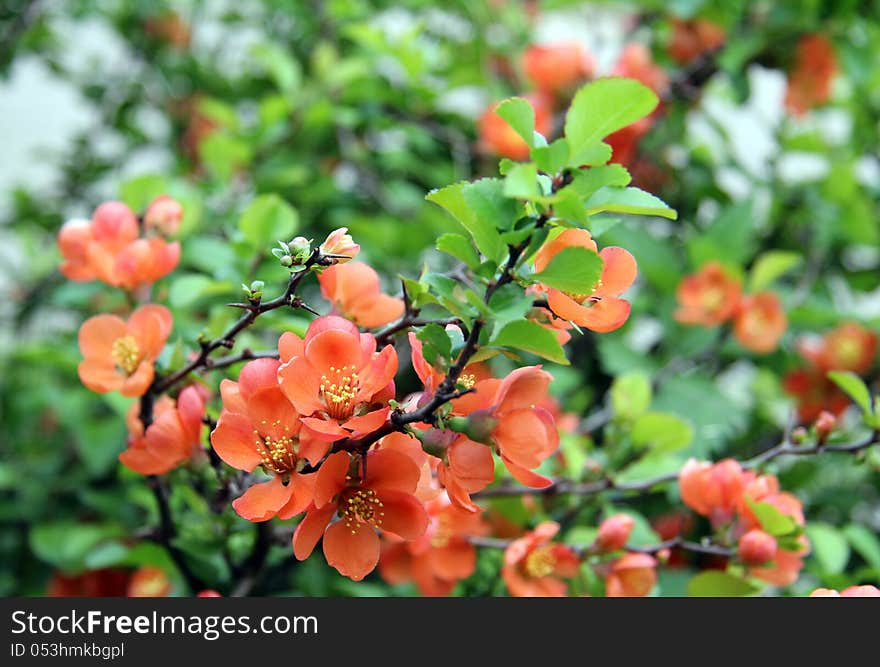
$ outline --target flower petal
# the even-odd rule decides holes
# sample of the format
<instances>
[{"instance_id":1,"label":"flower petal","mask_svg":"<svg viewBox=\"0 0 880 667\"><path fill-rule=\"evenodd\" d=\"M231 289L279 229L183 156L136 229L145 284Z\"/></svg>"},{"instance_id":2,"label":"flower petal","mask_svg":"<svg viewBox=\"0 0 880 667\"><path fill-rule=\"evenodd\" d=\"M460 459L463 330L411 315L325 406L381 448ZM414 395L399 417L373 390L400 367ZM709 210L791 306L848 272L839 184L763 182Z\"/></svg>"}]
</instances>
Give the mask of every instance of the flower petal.
<instances>
[{"instance_id":1,"label":"flower petal","mask_svg":"<svg viewBox=\"0 0 880 667\"><path fill-rule=\"evenodd\" d=\"M380 546L379 539L372 527L361 523L356 524L354 528L349 528L345 522L339 521L328 527L325 533L323 543L323 550L328 564L336 569L343 575L357 581L361 580L376 567L379 558Z\"/></svg>"},{"instance_id":2,"label":"flower petal","mask_svg":"<svg viewBox=\"0 0 880 667\"><path fill-rule=\"evenodd\" d=\"M279 509L289 502L294 488L290 483L285 487L281 477L276 475L269 481L253 485L247 489L243 495L232 502L233 508L241 517L254 522L265 521L275 516Z\"/></svg>"}]
</instances>

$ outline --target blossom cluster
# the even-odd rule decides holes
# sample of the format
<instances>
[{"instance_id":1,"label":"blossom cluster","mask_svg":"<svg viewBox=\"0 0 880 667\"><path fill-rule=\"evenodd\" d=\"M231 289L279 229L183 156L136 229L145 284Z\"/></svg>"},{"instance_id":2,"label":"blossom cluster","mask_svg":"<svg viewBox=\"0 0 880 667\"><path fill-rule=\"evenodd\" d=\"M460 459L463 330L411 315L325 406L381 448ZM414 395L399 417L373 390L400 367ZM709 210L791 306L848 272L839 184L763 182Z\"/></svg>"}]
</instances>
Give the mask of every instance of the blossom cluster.
<instances>
[{"instance_id":1,"label":"blossom cluster","mask_svg":"<svg viewBox=\"0 0 880 667\"><path fill-rule=\"evenodd\" d=\"M676 293L679 306L675 313L676 320L684 324L712 327L732 321L734 336L742 346L756 353L768 353L776 349L788 326L788 322L779 296L770 290L744 295L740 279L717 261L709 261L696 272L687 276L680 282Z\"/></svg>"},{"instance_id":2,"label":"blossom cluster","mask_svg":"<svg viewBox=\"0 0 880 667\"><path fill-rule=\"evenodd\" d=\"M125 203L113 201L103 203L95 211L90 220L72 220L65 223L58 235L58 245L64 260L60 267L62 274L73 281L86 281L99 280L109 285L132 291L155 282L175 269L180 259L180 245L178 241L169 242L166 238L177 233L184 211L179 203L164 194L155 199L149 206L141 222Z\"/></svg>"},{"instance_id":3,"label":"blossom cluster","mask_svg":"<svg viewBox=\"0 0 880 667\"><path fill-rule=\"evenodd\" d=\"M746 470L734 459L726 459L714 464L690 459L679 473L679 487L682 501L699 515L708 518L716 532L727 536L737 544L737 555L752 576L776 585L786 585L795 581L803 565L803 558L809 551L809 543L798 527L804 526L804 516L801 502L797 497L780 489L778 479L773 475ZM770 510L790 519L794 530L783 538L766 532L759 516L762 506L769 506Z\"/></svg>"}]
</instances>

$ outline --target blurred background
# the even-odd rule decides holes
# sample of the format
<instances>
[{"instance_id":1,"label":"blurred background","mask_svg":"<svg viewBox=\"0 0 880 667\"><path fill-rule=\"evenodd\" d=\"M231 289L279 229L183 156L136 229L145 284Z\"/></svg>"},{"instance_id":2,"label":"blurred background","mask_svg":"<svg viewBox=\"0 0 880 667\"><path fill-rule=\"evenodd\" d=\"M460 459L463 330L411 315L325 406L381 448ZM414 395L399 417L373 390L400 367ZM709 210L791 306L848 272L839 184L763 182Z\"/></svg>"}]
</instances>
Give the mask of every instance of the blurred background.
<instances>
[{"instance_id":1,"label":"blurred background","mask_svg":"<svg viewBox=\"0 0 880 667\"><path fill-rule=\"evenodd\" d=\"M257 194L273 194L284 232L318 239L335 227L347 226L391 292L399 272L413 277L432 255L434 240L457 223L423 198L431 188L495 172L504 148L492 144L480 119L493 102L508 96L541 92L523 57L530 46L576 42L590 58L582 79L615 73L636 76L656 89L664 101L648 127L616 139L614 158L630 167L637 185L660 196L679 212L679 221L620 222L601 239L633 251L641 268L629 324L616 333L573 342L571 368L553 368L562 410L582 418L601 405L614 376L637 371L652 376L674 363L656 390L655 406L688 420L694 439L671 460L629 471L633 479L675 468L686 457L748 456L775 442L797 403L783 379L803 364L796 341L854 319L875 332L880 322L880 160L880 2L852 0L787 3L741 0L719 3L691 0L624 2L472 0L382 2L378 0L280 1L0 0L0 466L0 595L41 595L47 592L125 593L145 566L161 570L141 576L148 591L180 592L179 576L162 548L138 537L156 512L143 480L117 463L125 443L127 399L90 393L78 383L76 330L91 313L126 308L124 296L96 283L73 283L61 278L55 236L65 220L88 217L102 200L121 199L137 211L162 192L184 203L182 264L156 291L175 312L175 330L166 361L179 360L201 331L220 332L233 315L221 304L240 297L240 282L259 278L274 286L285 280L266 251L277 238L241 234L238 218ZM787 463L779 475L805 502L829 546L808 562L806 582L796 592L880 575L878 464L856 467L845 459ZM790 328L777 352L752 355L709 330L675 323L675 289L682 277L717 257L746 270L767 250L788 253L784 279L776 287L786 306ZM253 536L229 511L220 517L228 529L221 537L204 499L184 484L173 499L187 526L181 545L220 589L229 576L219 552L246 553ZM322 595L411 594L411 586L389 587L378 575L354 585L313 559L293 568L288 546L260 593ZM458 587L457 594L498 594L498 553L481 554L477 575ZM662 495L639 507L645 534L656 536L670 498ZM574 433L568 446L582 461L603 458L588 433ZM291 321L267 316L268 330L247 335L269 339ZM680 594L684 577L661 579L661 594ZM562 124L559 99L548 101L556 137ZM520 500L497 509L508 521L522 513ZM811 34L823 37L819 47L802 41Z\"/></svg>"}]
</instances>

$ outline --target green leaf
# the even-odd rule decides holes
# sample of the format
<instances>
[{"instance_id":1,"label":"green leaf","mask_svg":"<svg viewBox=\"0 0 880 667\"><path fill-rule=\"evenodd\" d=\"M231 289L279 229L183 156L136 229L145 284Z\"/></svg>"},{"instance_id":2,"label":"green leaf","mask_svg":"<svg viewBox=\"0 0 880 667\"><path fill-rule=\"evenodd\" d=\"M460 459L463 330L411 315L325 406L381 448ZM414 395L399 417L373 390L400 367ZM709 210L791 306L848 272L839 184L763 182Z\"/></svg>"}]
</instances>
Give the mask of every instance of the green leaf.
<instances>
[{"instance_id":1,"label":"green leaf","mask_svg":"<svg viewBox=\"0 0 880 667\"><path fill-rule=\"evenodd\" d=\"M464 200L477 218L488 221L498 230L505 230L510 229L514 222L521 217L522 205L505 195L505 180L497 178L485 178L467 184L463 192Z\"/></svg>"},{"instance_id":2,"label":"green leaf","mask_svg":"<svg viewBox=\"0 0 880 667\"><path fill-rule=\"evenodd\" d=\"M652 215L677 220L677 212L656 196L634 187L623 188L607 186L598 190L588 198L585 205L590 215L606 211L638 215Z\"/></svg>"},{"instance_id":3,"label":"green leaf","mask_svg":"<svg viewBox=\"0 0 880 667\"><path fill-rule=\"evenodd\" d=\"M729 573L715 570L708 570L698 574L687 583L687 595L693 597L735 597L751 595L761 590L758 586L747 580Z\"/></svg>"},{"instance_id":4,"label":"green leaf","mask_svg":"<svg viewBox=\"0 0 880 667\"><path fill-rule=\"evenodd\" d=\"M531 320L514 320L504 326L491 342L491 345L509 347L526 351L554 362L567 366L569 363L554 333Z\"/></svg>"},{"instance_id":5,"label":"green leaf","mask_svg":"<svg viewBox=\"0 0 880 667\"><path fill-rule=\"evenodd\" d=\"M266 70L274 81L279 90L286 93L294 92L299 86L301 78L301 69L299 64L285 49L278 45L264 42L255 44L252 48L252 53L254 57Z\"/></svg>"},{"instance_id":6,"label":"green leaf","mask_svg":"<svg viewBox=\"0 0 880 667\"><path fill-rule=\"evenodd\" d=\"M553 175L559 172L566 166L569 156L569 145L567 140L563 137L556 140L546 146L542 146L534 147L531 152L531 158L536 164L540 170L548 174Z\"/></svg>"},{"instance_id":7,"label":"green leaf","mask_svg":"<svg viewBox=\"0 0 880 667\"><path fill-rule=\"evenodd\" d=\"M508 284L503 286L492 295L488 305L491 316L491 323L497 329L502 328L509 322L523 318L532 307L533 297L525 293L519 285Z\"/></svg>"},{"instance_id":8,"label":"green leaf","mask_svg":"<svg viewBox=\"0 0 880 667\"><path fill-rule=\"evenodd\" d=\"M289 241L298 228L298 214L296 210L276 194L265 194L255 198L244 211L239 221L239 228L246 240L256 248L260 249L269 247L279 241Z\"/></svg>"},{"instance_id":9,"label":"green leaf","mask_svg":"<svg viewBox=\"0 0 880 667\"><path fill-rule=\"evenodd\" d=\"M631 181L631 177L628 171L620 164L611 164L578 170L575 174L571 184L562 191L573 190L582 197L586 199L602 188L607 186L626 187Z\"/></svg>"},{"instance_id":10,"label":"green leaf","mask_svg":"<svg viewBox=\"0 0 880 667\"><path fill-rule=\"evenodd\" d=\"M571 148L571 158L569 162L570 166L581 166L580 157L604 138L618 130L629 125L652 112L659 102L657 95L646 86L636 80L616 77L599 79L585 85L577 92L567 113L565 123L565 136L568 140Z\"/></svg>"},{"instance_id":11,"label":"green leaf","mask_svg":"<svg viewBox=\"0 0 880 667\"><path fill-rule=\"evenodd\" d=\"M431 323L421 328L416 334L416 338L423 343L423 356L429 364L434 365L437 363L439 357L443 359L450 359L452 352L452 342L443 327L435 323Z\"/></svg>"},{"instance_id":12,"label":"green leaf","mask_svg":"<svg viewBox=\"0 0 880 667\"><path fill-rule=\"evenodd\" d=\"M120 536L120 532L116 527L105 524L83 524L67 521L38 525L32 528L29 535L30 546L35 555L47 563L69 572L74 572L83 568L87 557L92 550L105 541Z\"/></svg>"},{"instance_id":13,"label":"green leaf","mask_svg":"<svg viewBox=\"0 0 880 667\"><path fill-rule=\"evenodd\" d=\"M477 247L484 256L496 262L501 262L506 255L507 250L501 239L495 225L491 220L477 216L465 198L465 189L472 185L466 182L460 182L438 190L433 190L426 196L427 200L432 202L443 208L462 224L465 229L470 233Z\"/></svg>"},{"instance_id":14,"label":"green leaf","mask_svg":"<svg viewBox=\"0 0 880 667\"><path fill-rule=\"evenodd\" d=\"M474 269L480 265L480 258L468 239L460 234L450 233L446 233L439 237L436 244L437 249L450 255L460 260L470 268Z\"/></svg>"},{"instance_id":15,"label":"green leaf","mask_svg":"<svg viewBox=\"0 0 880 667\"><path fill-rule=\"evenodd\" d=\"M143 212L152 200L161 195L167 193L168 183L164 176L153 174L148 174L137 177L126 182L120 187L121 199L135 212Z\"/></svg>"},{"instance_id":16,"label":"green leaf","mask_svg":"<svg viewBox=\"0 0 880 667\"><path fill-rule=\"evenodd\" d=\"M649 448L655 453L667 453L686 447L691 443L694 433L692 425L677 415L659 412L647 412L638 417L633 425L631 436L633 444L638 447Z\"/></svg>"},{"instance_id":17,"label":"green leaf","mask_svg":"<svg viewBox=\"0 0 880 667\"><path fill-rule=\"evenodd\" d=\"M796 252L775 250L766 252L759 256L751 270L749 281L749 291L754 292L763 290L784 274L796 267L803 261L802 256Z\"/></svg>"},{"instance_id":18,"label":"green leaf","mask_svg":"<svg viewBox=\"0 0 880 667\"><path fill-rule=\"evenodd\" d=\"M781 511L771 504L766 502L756 502L746 497L748 505L758 519L764 531L775 537L785 536L793 533L797 531L798 527L794 519Z\"/></svg>"},{"instance_id":19,"label":"green leaf","mask_svg":"<svg viewBox=\"0 0 880 667\"><path fill-rule=\"evenodd\" d=\"M530 147L534 145L534 136L535 114L531 104L525 98L517 97L502 100L495 109L496 114L506 121Z\"/></svg>"},{"instance_id":20,"label":"green leaf","mask_svg":"<svg viewBox=\"0 0 880 667\"><path fill-rule=\"evenodd\" d=\"M562 291L576 294L589 293L601 277L603 262L597 253L582 247L571 246L563 249L553 257L544 270L532 276L533 280Z\"/></svg>"},{"instance_id":21,"label":"green leaf","mask_svg":"<svg viewBox=\"0 0 880 667\"><path fill-rule=\"evenodd\" d=\"M830 524L818 522L811 522L806 526L805 531L810 541L812 554L818 562L823 571L828 574L838 574L844 571L850 556L850 548L845 536L840 530Z\"/></svg>"},{"instance_id":22,"label":"green leaf","mask_svg":"<svg viewBox=\"0 0 880 667\"><path fill-rule=\"evenodd\" d=\"M563 189L555 198L553 205L553 214L555 218L565 220L581 226L586 226L589 221L589 217L581 197L575 192L568 189Z\"/></svg>"},{"instance_id":23,"label":"green leaf","mask_svg":"<svg viewBox=\"0 0 880 667\"><path fill-rule=\"evenodd\" d=\"M509 197L533 200L541 197L543 193L537 179L537 166L533 163L519 163L510 169L505 178L503 192L505 196Z\"/></svg>"},{"instance_id":24,"label":"green leaf","mask_svg":"<svg viewBox=\"0 0 880 667\"><path fill-rule=\"evenodd\" d=\"M854 372L833 371L828 373L828 378L853 399L856 404L861 408L866 416L872 415L872 411L870 393L864 382Z\"/></svg>"},{"instance_id":25,"label":"green leaf","mask_svg":"<svg viewBox=\"0 0 880 667\"><path fill-rule=\"evenodd\" d=\"M650 381L647 375L638 371L634 371L617 377L612 384L610 391L611 403L614 416L626 419L633 419L647 411L652 399L652 391Z\"/></svg>"},{"instance_id":26,"label":"green leaf","mask_svg":"<svg viewBox=\"0 0 880 667\"><path fill-rule=\"evenodd\" d=\"M860 524L849 524L842 531L852 548L874 569L876 577L880 580L880 539L877 535L864 525Z\"/></svg>"}]
</instances>

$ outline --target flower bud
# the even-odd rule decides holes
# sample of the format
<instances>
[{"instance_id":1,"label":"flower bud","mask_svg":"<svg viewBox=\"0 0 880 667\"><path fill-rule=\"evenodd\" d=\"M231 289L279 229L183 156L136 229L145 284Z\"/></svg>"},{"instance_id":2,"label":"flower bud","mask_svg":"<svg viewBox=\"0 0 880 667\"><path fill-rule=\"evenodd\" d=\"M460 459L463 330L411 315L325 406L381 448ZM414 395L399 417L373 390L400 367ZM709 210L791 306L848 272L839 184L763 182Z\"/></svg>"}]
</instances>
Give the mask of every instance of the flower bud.
<instances>
[{"instance_id":1,"label":"flower bud","mask_svg":"<svg viewBox=\"0 0 880 667\"><path fill-rule=\"evenodd\" d=\"M325 241L320 245L320 251L323 256L331 258L334 264L347 262L354 258L358 253L360 249L359 245L354 243L353 238L348 233L348 229L344 227L335 230L329 234Z\"/></svg>"},{"instance_id":2,"label":"flower bud","mask_svg":"<svg viewBox=\"0 0 880 667\"><path fill-rule=\"evenodd\" d=\"M774 559L777 551L777 543L775 538L769 534L759 529L754 529L747 532L740 538L738 546L738 552L740 560L747 565L762 565Z\"/></svg>"},{"instance_id":3,"label":"flower bud","mask_svg":"<svg viewBox=\"0 0 880 667\"><path fill-rule=\"evenodd\" d=\"M817 439L820 444L826 442L830 434L837 427L837 420L834 415L827 411L822 411L814 424Z\"/></svg>"},{"instance_id":4,"label":"flower bud","mask_svg":"<svg viewBox=\"0 0 880 667\"><path fill-rule=\"evenodd\" d=\"M804 443L808 437L808 433L806 429L802 427L798 427L792 430L790 438L793 443L798 445Z\"/></svg>"},{"instance_id":5,"label":"flower bud","mask_svg":"<svg viewBox=\"0 0 880 667\"><path fill-rule=\"evenodd\" d=\"M478 443L490 444L492 432L498 424L498 420L494 418L489 410L480 410L472 413L466 417L453 417L449 419L447 423L450 429L457 432L465 434L470 439Z\"/></svg>"},{"instance_id":6,"label":"flower bud","mask_svg":"<svg viewBox=\"0 0 880 667\"><path fill-rule=\"evenodd\" d=\"M657 562L651 555L640 553L629 553L614 561L611 567L611 572L606 580L606 593L608 597L642 597L648 595L656 583L656 569Z\"/></svg>"},{"instance_id":7,"label":"flower bud","mask_svg":"<svg viewBox=\"0 0 880 667\"><path fill-rule=\"evenodd\" d=\"M148 207L144 216L144 224L147 230L155 231L167 236L172 236L177 233L181 223L183 215L183 208L179 202L167 195L161 195L152 201Z\"/></svg>"},{"instance_id":8,"label":"flower bud","mask_svg":"<svg viewBox=\"0 0 880 667\"><path fill-rule=\"evenodd\" d=\"M626 545L635 524L634 520L630 516L623 514L616 514L606 519L600 524L595 542L596 546L599 550L604 552L620 550Z\"/></svg>"}]
</instances>

